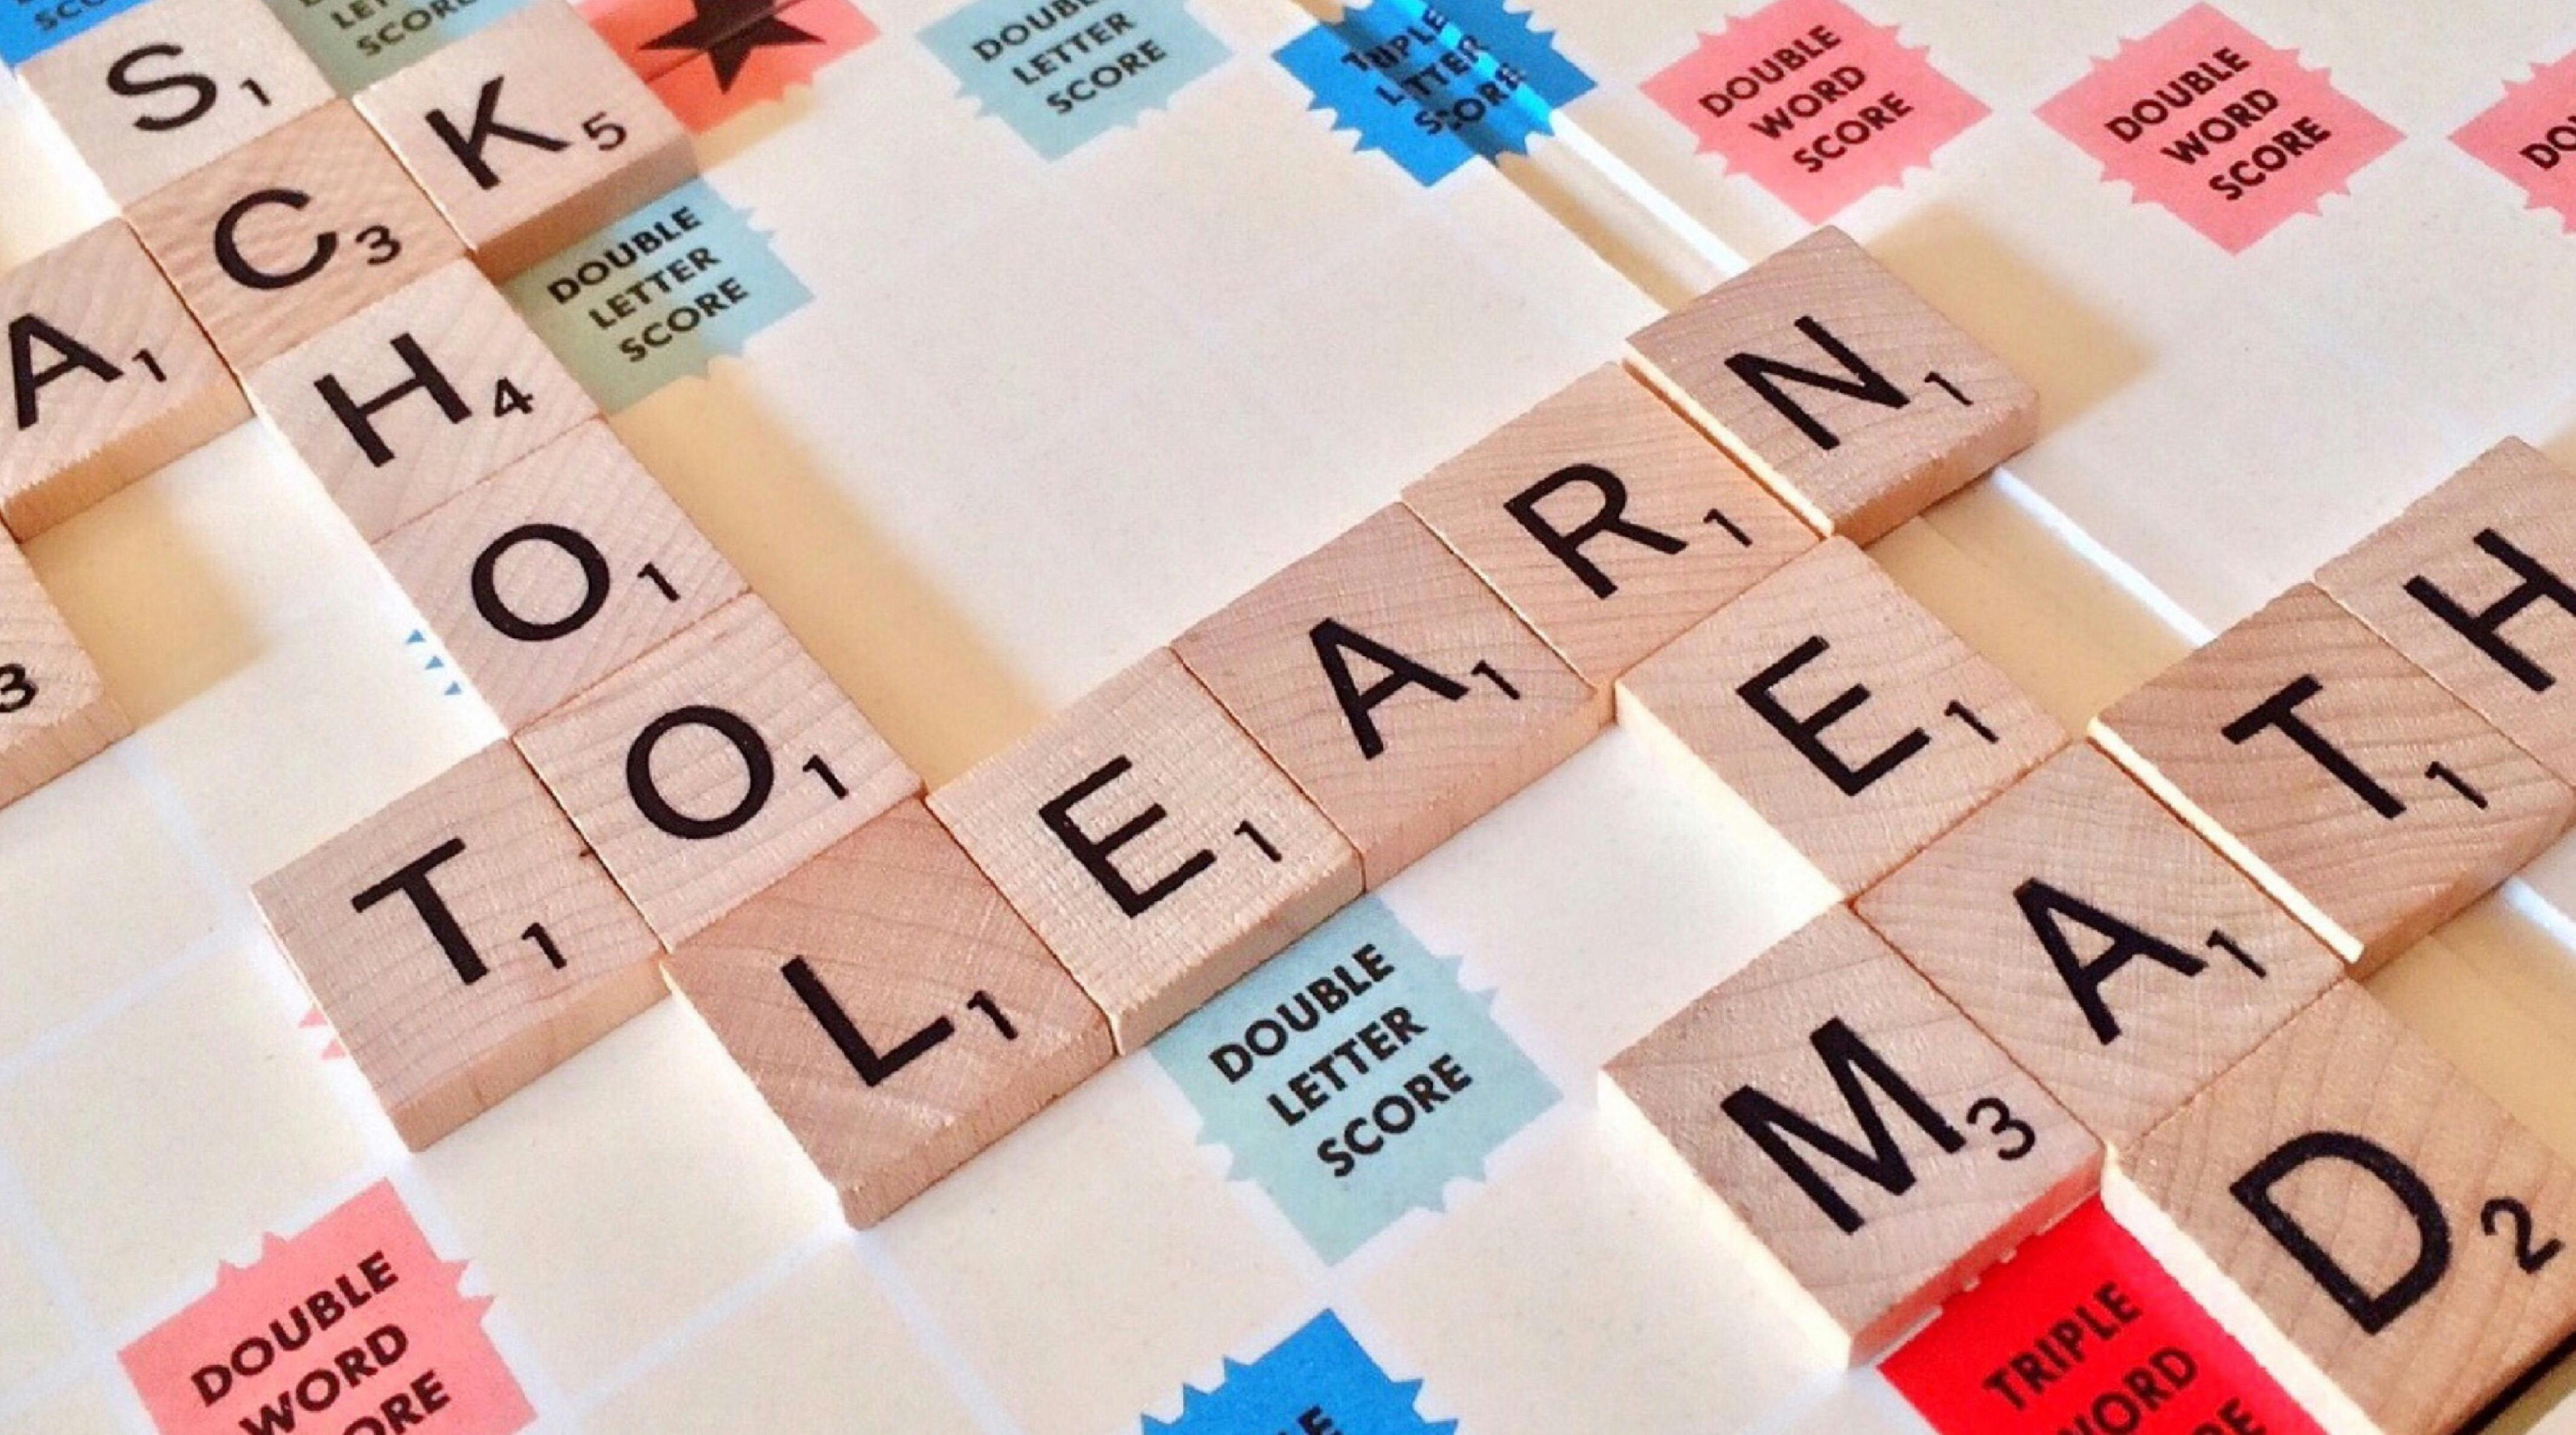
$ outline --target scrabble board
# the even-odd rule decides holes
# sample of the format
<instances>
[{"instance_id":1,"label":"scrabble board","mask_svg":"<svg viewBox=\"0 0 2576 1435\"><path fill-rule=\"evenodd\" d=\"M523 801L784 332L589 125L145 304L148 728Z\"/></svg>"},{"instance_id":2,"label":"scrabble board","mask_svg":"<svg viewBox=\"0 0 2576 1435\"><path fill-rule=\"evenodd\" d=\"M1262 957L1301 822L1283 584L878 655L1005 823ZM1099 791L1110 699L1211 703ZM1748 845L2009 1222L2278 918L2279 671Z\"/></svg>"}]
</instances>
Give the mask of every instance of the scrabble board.
<instances>
[{"instance_id":1,"label":"scrabble board","mask_svg":"<svg viewBox=\"0 0 2576 1435\"><path fill-rule=\"evenodd\" d=\"M2546 1281L2576 1130L2576 848L2545 712L2446 669L2390 594L2459 518L2411 506L2466 468L2539 532L2576 447L2562 341L2576 310L2576 4L2118 0L2013 8L1928 0L806 0L0 1L0 300L75 239L140 336L94 358L189 390L121 450L0 503L27 577L0 567L0 617L39 592L114 709L0 810L0 1435L209 1431L1413 1432L2576 1431L2567 1299L2443 1307L2397 1381L2285 1303L2300 1272L2226 1246L2204 1168L2304 1122L2368 1131L2366 1051L2416 1120L2531 1178L2469 1199L2453 1251ZM1809 1066L1807 994L1842 980L1965 1052L1948 1121L2044 1155L1944 1205L1891 1294L1812 1262L1815 1211L1732 1203L1689 1065L1725 1071L1776 1027ZM2034 389L2034 430L1869 507L1710 443L1691 327L1800 255L1862 266L1944 321L1926 377ZM1955 904L2049 795L2130 837L2107 849L2224 908L2202 981L2262 981L2154 1093L2070 1059ZM1636 646L1569 640L1475 546L1480 453L1587 393L1672 477L1765 557ZM418 1088L379 1049L474 1041L470 1013L424 1034L315 970L381 954L345 900L429 791L445 815L528 793L564 808L492 881L552 901L504 980L548 983L575 931L624 965L550 987L541 1025ZM829 961L759 991L867 1088L995 1035L1050 1062L892 1187L824 1176L825 1098L760 1060L752 988L840 907L945 1003L911 1041L832 1009ZM1119 724L1249 817L1209 838L1219 882L1172 974L1120 988L1143 938L1082 923L1006 819L1111 770L1083 741ZM1879 688L1959 683L1937 737L1977 759L1876 826L1779 797L1720 714L1795 634L1845 618ZM580 477L667 598L585 669L511 667L474 648L454 504L549 502ZM1282 678L1338 603L1440 613L1442 713L1511 712L1423 804L1401 731L1366 765L1278 715ZM767 780L801 824L662 877L655 834L621 824L616 741L686 687L794 728ZM2313 750L2243 791L2206 697L2317 676L2431 777L2403 792L2426 863L2374 868L2383 818L2315 835ZM333 446L338 422L430 412L382 356L397 333L458 357L451 431L386 463ZM2405 1285L2382 1188L2333 1188L2375 1245L2354 1303ZM563 192L507 208L468 155L575 165ZM888 871L957 897L896 914L852 897ZM220 86L157 51L177 38L216 54Z\"/></svg>"}]
</instances>

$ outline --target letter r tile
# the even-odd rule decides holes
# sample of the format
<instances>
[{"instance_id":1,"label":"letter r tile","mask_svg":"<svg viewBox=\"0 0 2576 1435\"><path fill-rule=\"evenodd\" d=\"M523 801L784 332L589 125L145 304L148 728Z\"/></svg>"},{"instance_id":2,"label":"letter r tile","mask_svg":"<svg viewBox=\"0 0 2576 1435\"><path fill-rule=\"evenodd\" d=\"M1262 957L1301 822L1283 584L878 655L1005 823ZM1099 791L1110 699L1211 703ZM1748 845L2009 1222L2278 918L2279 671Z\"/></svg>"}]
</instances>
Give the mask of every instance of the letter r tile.
<instances>
[{"instance_id":1,"label":"letter r tile","mask_svg":"<svg viewBox=\"0 0 2576 1435\"><path fill-rule=\"evenodd\" d=\"M2317 574L2317 585L2565 781L2576 782L2576 477L2520 440L2507 439Z\"/></svg>"},{"instance_id":2,"label":"letter r tile","mask_svg":"<svg viewBox=\"0 0 2576 1435\"><path fill-rule=\"evenodd\" d=\"M2103 1187L2109 1209L2331 1435L2440 1435L2461 1429L2576 1329L2576 1173L2354 983L2335 987L2116 1162Z\"/></svg>"},{"instance_id":3,"label":"letter r tile","mask_svg":"<svg viewBox=\"0 0 2576 1435\"><path fill-rule=\"evenodd\" d=\"M1835 538L1806 553L1631 671L1618 685L1619 718L1669 750L1686 769L1706 770L1743 798L1847 896L1857 895L2062 746L2065 737L2053 719L1915 601L1850 541Z\"/></svg>"},{"instance_id":4,"label":"letter r tile","mask_svg":"<svg viewBox=\"0 0 2576 1435\"><path fill-rule=\"evenodd\" d=\"M1607 693L1580 678L1411 512L1396 504L1380 511L1185 632L1173 645L1181 660L1358 849L1368 885L1374 888L1569 756L1598 732L1607 717Z\"/></svg>"},{"instance_id":5,"label":"letter r tile","mask_svg":"<svg viewBox=\"0 0 2576 1435\"><path fill-rule=\"evenodd\" d=\"M2576 808L2576 793L2314 586L2301 584L2099 714L2092 726L2094 740L2342 955L2366 973L2502 881L2563 832Z\"/></svg>"},{"instance_id":6,"label":"letter r tile","mask_svg":"<svg viewBox=\"0 0 2576 1435\"><path fill-rule=\"evenodd\" d=\"M1603 1072L1605 1106L1642 1120L1713 1198L1712 1214L1726 1233L1768 1256L1806 1298L1797 1307L1837 1355L1855 1364L1872 1359L1942 1301L2092 1192L2102 1161L2099 1142L1854 914L1837 906L1752 961L1614 1059Z\"/></svg>"},{"instance_id":7,"label":"letter r tile","mask_svg":"<svg viewBox=\"0 0 2576 1435\"><path fill-rule=\"evenodd\" d=\"M1838 229L1821 228L1631 338L1631 355L1641 372L1821 533L1869 543L2028 445L2037 435L2038 400L2034 390Z\"/></svg>"},{"instance_id":8,"label":"letter r tile","mask_svg":"<svg viewBox=\"0 0 2576 1435\"><path fill-rule=\"evenodd\" d=\"M407 1144L422 1150L651 1004L662 994L653 935L516 751L506 741L483 750L254 885L254 896L270 928Z\"/></svg>"},{"instance_id":9,"label":"letter r tile","mask_svg":"<svg viewBox=\"0 0 2576 1435\"><path fill-rule=\"evenodd\" d=\"M930 806L1108 1016L1120 1052L1132 1052L1360 894L1359 865L1351 847L1167 649L1159 649L930 797Z\"/></svg>"}]
</instances>

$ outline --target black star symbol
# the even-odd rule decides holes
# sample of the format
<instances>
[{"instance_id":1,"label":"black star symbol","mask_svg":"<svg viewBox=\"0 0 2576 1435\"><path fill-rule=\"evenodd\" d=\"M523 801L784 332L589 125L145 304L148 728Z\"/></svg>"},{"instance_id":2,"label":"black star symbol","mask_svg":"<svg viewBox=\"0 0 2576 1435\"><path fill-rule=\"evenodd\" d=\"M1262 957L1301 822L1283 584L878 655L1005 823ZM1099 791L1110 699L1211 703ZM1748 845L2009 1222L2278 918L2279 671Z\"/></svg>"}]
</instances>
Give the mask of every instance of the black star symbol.
<instances>
[{"instance_id":1,"label":"black star symbol","mask_svg":"<svg viewBox=\"0 0 2576 1435\"><path fill-rule=\"evenodd\" d=\"M694 52L706 55L712 63L720 91L729 91L757 49L822 43L822 39L785 21L777 13L778 0L692 0L695 13L691 20L642 44L645 50Z\"/></svg>"}]
</instances>

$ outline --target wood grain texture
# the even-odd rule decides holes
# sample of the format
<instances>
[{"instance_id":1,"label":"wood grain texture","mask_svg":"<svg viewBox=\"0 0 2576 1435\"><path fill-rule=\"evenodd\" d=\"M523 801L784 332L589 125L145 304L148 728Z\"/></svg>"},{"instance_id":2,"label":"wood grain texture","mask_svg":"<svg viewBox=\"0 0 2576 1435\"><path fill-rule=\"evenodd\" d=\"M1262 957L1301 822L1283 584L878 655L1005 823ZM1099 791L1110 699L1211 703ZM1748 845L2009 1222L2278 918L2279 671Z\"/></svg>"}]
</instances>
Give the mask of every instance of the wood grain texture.
<instances>
[{"instance_id":1,"label":"wood grain texture","mask_svg":"<svg viewBox=\"0 0 2576 1435\"><path fill-rule=\"evenodd\" d=\"M2097 716L2093 739L2351 962L2372 970L2503 880L2564 831L2576 806L2576 793L2314 587L2301 584Z\"/></svg>"},{"instance_id":2,"label":"wood grain texture","mask_svg":"<svg viewBox=\"0 0 2576 1435\"><path fill-rule=\"evenodd\" d=\"M2123 1157L2105 1192L2115 1211L2333 1434L2440 1435L2455 1429L2576 1327L2576 1258L2563 1247L2541 1260L2550 1243L2576 1239L2576 1174L2359 987L2340 984Z\"/></svg>"},{"instance_id":3,"label":"wood grain texture","mask_svg":"<svg viewBox=\"0 0 2576 1435\"><path fill-rule=\"evenodd\" d=\"M1367 885L1374 888L1572 754L1607 722L1608 695L1577 676L1411 513L1399 505L1384 509L1185 632L1172 646L1182 661L1349 840L1360 856Z\"/></svg>"},{"instance_id":4,"label":"wood grain texture","mask_svg":"<svg viewBox=\"0 0 2576 1435\"><path fill-rule=\"evenodd\" d=\"M0 537L0 808L74 767L132 731L127 719L106 693L101 677L14 544Z\"/></svg>"},{"instance_id":5,"label":"wood grain texture","mask_svg":"<svg viewBox=\"0 0 2576 1435\"><path fill-rule=\"evenodd\" d=\"M931 796L930 806L1107 1015L1120 1052L1132 1052L1360 894L1359 866L1352 848L1166 649L1159 649Z\"/></svg>"},{"instance_id":6,"label":"wood grain texture","mask_svg":"<svg viewBox=\"0 0 2576 1435\"><path fill-rule=\"evenodd\" d=\"M458 260L331 327L248 375L251 397L367 540L375 542L482 480L599 414L592 400L490 282L469 262Z\"/></svg>"},{"instance_id":7,"label":"wood grain texture","mask_svg":"<svg viewBox=\"0 0 2576 1435\"><path fill-rule=\"evenodd\" d=\"M462 244L361 116L346 102L332 102L240 147L128 206L127 213L138 233L234 371L247 377L254 369L464 253Z\"/></svg>"},{"instance_id":8,"label":"wood grain texture","mask_svg":"<svg viewBox=\"0 0 2576 1435\"><path fill-rule=\"evenodd\" d=\"M681 123L580 17L560 0L536 0L518 12L419 61L363 91L356 101L494 279L509 277L687 180L695 173L694 153Z\"/></svg>"},{"instance_id":9,"label":"wood grain texture","mask_svg":"<svg viewBox=\"0 0 2576 1435\"><path fill-rule=\"evenodd\" d=\"M2099 752L2078 746L2046 762L1861 896L1855 910L2111 1149L2126 1149L2344 975L2339 958Z\"/></svg>"},{"instance_id":10,"label":"wood grain texture","mask_svg":"<svg viewBox=\"0 0 2576 1435\"><path fill-rule=\"evenodd\" d=\"M2499 444L2316 575L2318 586L2560 777L2576 783L2576 477L2518 439Z\"/></svg>"},{"instance_id":11,"label":"wood grain texture","mask_svg":"<svg viewBox=\"0 0 2576 1435\"><path fill-rule=\"evenodd\" d=\"M742 581L604 424L593 419L381 540L378 555L506 728L516 731L680 632L746 590Z\"/></svg>"},{"instance_id":12,"label":"wood grain texture","mask_svg":"<svg viewBox=\"0 0 2576 1435\"><path fill-rule=\"evenodd\" d=\"M653 936L524 762L507 743L495 743L256 884L253 894L271 930L408 1145L422 1150L653 1003L662 994Z\"/></svg>"},{"instance_id":13,"label":"wood grain texture","mask_svg":"<svg viewBox=\"0 0 2576 1435\"><path fill-rule=\"evenodd\" d=\"M272 13L258 0L154 0L48 49L17 68L18 76L118 205L128 205L334 99L333 88Z\"/></svg>"},{"instance_id":14,"label":"wood grain texture","mask_svg":"<svg viewBox=\"0 0 2576 1435\"><path fill-rule=\"evenodd\" d=\"M704 1018L837 1191L850 1224L863 1228L879 1221L1106 1065L1114 1053L1108 1025L1097 1008L920 800L906 799L676 949L668 964L674 986Z\"/></svg>"},{"instance_id":15,"label":"wood grain texture","mask_svg":"<svg viewBox=\"0 0 2576 1435\"><path fill-rule=\"evenodd\" d=\"M1403 501L1587 682L1601 687L1816 542L1813 534L1689 424L1622 368L1612 364L1587 375L1407 488Z\"/></svg>"},{"instance_id":16,"label":"wood grain texture","mask_svg":"<svg viewBox=\"0 0 2576 1435\"><path fill-rule=\"evenodd\" d=\"M1641 372L1820 532L1869 543L2030 444L2037 435L2037 392L1836 228L1819 229L1631 338L1631 357Z\"/></svg>"},{"instance_id":17,"label":"wood grain texture","mask_svg":"<svg viewBox=\"0 0 2576 1435\"><path fill-rule=\"evenodd\" d=\"M135 236L123 223L111 220L0 276L0 327L15 339L0 356L12 402L0 415L0 519L17 538L29 539L244 421L249 411L235 380Z\"/></svg>"},{"instance_id":18,"label":"wood grain texture","mask_svg":"<svg viewBox=\"0 0 2576 1435\"><path fill-rule=\"evenodd\" d=\"M1746 801L1848 897L1867 888L2065 743L2056 722L1910 597L1849 540L1834 539L1803 555L1630 672L1619 684L1619 719L1667 748L1678 761L1711 773Z\"/></svg>"},{"instance_id":19,"label":"wood grain texture","mask_svg":"<svg viewBox=\"0 0 2576 1435\"><path fill-rule=\"evenodd\" d=\"M1612 1060L1603 1082L1656 1128L1747 1234L1811 1298L1849 1342L1845 1359L1865 1362L1998 1258L2091 1193L2102 1157L2097 1141L1859 919L1838 906L1772 948ZM1842 1161L1814 1138L1819 1131L1847 1147Z\"/></svg>"},{"instance_id":20,"label":"wood grain texture","mask_svg":"<svg viewBox=\"0 0 2576 1435\"><path fill-rule=\"evenodd\" d=\"M515 741L664 943L678 944L919 789L921 783L757 595L744 594L520 733Z\"/></svg>"}]
</instances>

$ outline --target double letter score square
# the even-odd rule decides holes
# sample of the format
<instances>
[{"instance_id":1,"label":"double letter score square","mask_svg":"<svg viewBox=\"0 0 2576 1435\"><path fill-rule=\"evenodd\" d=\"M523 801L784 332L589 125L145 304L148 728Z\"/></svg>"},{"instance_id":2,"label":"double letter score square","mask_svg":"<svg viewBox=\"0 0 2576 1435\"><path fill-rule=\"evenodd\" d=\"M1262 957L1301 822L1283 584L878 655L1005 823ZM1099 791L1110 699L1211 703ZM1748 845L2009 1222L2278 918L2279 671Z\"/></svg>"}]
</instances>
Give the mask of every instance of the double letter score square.
<instances>
[{"instance_id":1,"label":"double letter score square","mask_svg":"<svg viewBox=\"0 0 2576 1435\"><path fill-rule=\"evenodd\" d=\"M918 780L756 594L745 594L517 735L520 748L665 944L676 945L921 788Z\"/></svg>"},{"instance_id":2,"label":"double letter score square","mask_svg":"<svg viewBox=\"0 0 2576 1435\"><path fill-rule=\"evenodd\" d=\"M2101 1146L2042 1088L1853 914L1837 906L1765 953L1614 1059L1604 1071L1604 1095L1621 1098L1663 1138L1720 1205L1732 1229L1769 1255L1806 1294L1839 1353L1854 1364L1871 1359L1943 1299L2089 1194L2100 1166Z\"/></svg>"},{"instance_id":3,"label":"double letter score square","mask_svg":"<svg viewBox=\"0 0 2576 1435\"><path fill-rule=\"evenodd\" d=\"M851 1225L871 1226L1109 1062L1113 1039L1100 1012L956 841L917 799L906 799L677 948L669 962L673 985L711 1027L840 1194Z\"/></svg>"},{"instance_id":4,"label":"double letter score square","mask_svg":"<svg viewBox=\"0 0 2576 1435\"><path fill-rule=\"evenodd\" d=\"M676 186L694 174L694 155L679 121L576 12L559 0L536 0L509 17L436 53L365 90L356 101L493 277L507 278Z\"/></svg>"},{"instance_id":5,"label":"double letter score square","mask_svg":"<svg viewBox=\"0 0 2576 1435\"><path fill-rule=\"evenodd\" d=\"M2340 954L2366 971L2392 957L2508 876L2564 831L2576 809L2576 793L2316 587L2301 584L2097 716L2093 739L2232 858Z\"/></svg>"},{"instance_id":6,"label":"double letter score square","mask_svg":"<svg viewBox=\"0 0 2576 1435\"><path fill-rule=\"evenodd\" d=\"M273 933L409 1146L423 1149L659 999L655 938L514 748L497 742L255 885L254 895Z\"/></svg>"},{"instance_id":7,"label":"double letter score square","mask_svg":"<svg viewBox=\"0 0 2576 1435\"><path fill-rule=\"evenodd\" d=\"M1589 683L1605 687L1643 658L1814 544L1814 536L1708 440L1623 368L1612 364L1595 371L1503 427L1407 489L1403 501Z\"/></svg>"},{"instance_id":8,"label":"double letter score square","mask_svg":"<svg viewBox=\"0 0 2576 1435\"><path fill-rule=\"evenodd\" d=\"M2028 445L2037 435L2036 391L1838 230L1823 227L1631 338L1632 357L1642 372L1820 532L1867 544Z\"/></svg>"},{"instance_id":9,"label":"double letter score square","mask_svg":"<svg viewBox=\"0 0 2576 1435\"><path fill-rule=\"evenodd\" d=\"M1357 848L1369 886L1381 883L1569 756L1604 725L1607 695L1579 677L1415 517L1402 506L1389 506L1187 631L1172 645L1184 664Z\"/></svg>"},{"instance_id":10,"label":"double letter score square","mask_svg":"<svg viewBox=\"0 0 2576 1435\"><path fill-rule=\"evenodd\" d=\"M1352 849L1166 648L1160 649L930 797L931 807L1104 1012L1122 1052L1133 1052L1359 894L1359 865Z\"/></svg>"},{"instance_id":11,"label":"double letter score square","mask_svg":"<svg viewBox=\"0 0 2576 1435\"><path fill-rule=\"evenodd\" d=\"M2060 747L2065 739L2054 720L1915 601L1851 542L1837 537L1801 556L1631 671L1618 685L1620 719L1669 749L1681 770L1705 769L1743 798L1847 896L1860 892Z\"/></svg>"}]
</instances>

